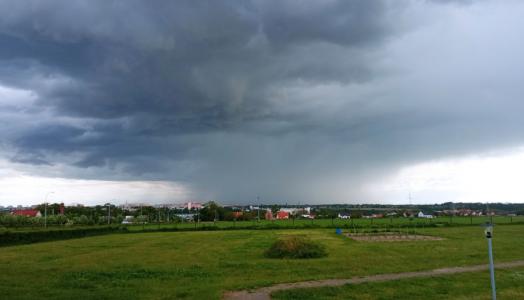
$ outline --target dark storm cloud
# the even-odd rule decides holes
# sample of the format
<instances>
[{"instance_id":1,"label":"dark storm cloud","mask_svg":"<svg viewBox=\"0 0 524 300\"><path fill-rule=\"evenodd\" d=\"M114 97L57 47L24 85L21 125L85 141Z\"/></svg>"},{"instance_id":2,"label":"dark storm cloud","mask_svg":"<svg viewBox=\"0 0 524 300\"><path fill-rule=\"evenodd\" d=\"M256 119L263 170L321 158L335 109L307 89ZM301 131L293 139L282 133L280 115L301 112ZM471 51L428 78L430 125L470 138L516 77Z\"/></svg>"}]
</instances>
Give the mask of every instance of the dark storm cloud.
<instances>
[{"instance_id":1,"label":"dark storm cloud","mask_svg":"<svg viewBox=\"0 0 524 300\"><path fill-rule=\"evenodd\" d=\"M491 102L488 94L461 93L467 86L437 89L441 75L437 64L411 80L412 85L391 80L392 74L415 63L426 64L412 49L404 64L388 61L387 47L416 31L418 24L410 1L0 1L0 85L30 91L36 95L34 104L20 111L7 130L1 131L13 162L38 165L67 164L64 176L85 177L82 170L96 168L99 178L178 180L191 183L201 194L242 201L249 195L262 191L275 200L305 198L312 200L327 196L338 202L343 199L332 196L341 190L357 189L360 183L376 175L379 169L388 170L405 163L488 148L496 144L514 144L521 140L517 131L523 126L513 118L498 118L495 128L478 124L478 116L493 118ZM514 99L519 89L501 98L512 111L522 108ZM446 10L436 3L451 1L421 1L427 10ZM428 141L440 141L437 145L428 146ZM457 101L458 94L470 98Z\"/></svg>"},{"instance_id":2,"label":"dark storm cloud","mask_svg":"<svg viewBox=\"0 0 524 300\"><path fill-rule=\"evenodd\" d=\"M40 94L39 105L55 109L58 114L80 117L101 118L129 117L129 131L121 134L146 135L161 135L225 129L240 126L249 120L279 118L266 101L270 87L294 80L329 81L365 80L370 74L364 62L358 62L360 54L357 50L350 62L342 63L335 57L318 59L318 50L337 55L343 45L351 48L379 42L389 33L388 25L383 19L386 7L378 1L356 2L335 1L323 4L312 2L244 2L241 6L236 2L159 1L153 4L129 1L91 2L77 1L73 2L53 1L45 3L37 2L5 2L0 41L5 45L0 52L3 81L27 89L29 76L36 76L51 81L45 84L36 79L33 88ZM32 132L29 139L39 139ZM27 143L17 143L22 149ZM62 77L56 84L54 77Z\"/></svg>"},{"instance_id":3,"label":"dark storm cloud","mask_svg":"<svg viewBox=\"0 0 524 300\"><path fill-rule=\"evenodd\" d=\"M4 18L1 39L7 46L0 53L6 67L12 62L26 61L39 63L49 76L57 73L71 78L72 82L47 90L42 97L42 105L50 105L65 113L91 117L112 118L137 113L171 116L193 126L223 127L235 121L266 113L262 109L266 90L276 83L282 84L290 80L330 80L348 81L360 79L368 72L364 63L357 62L360 54L356 51L351 62L342 63L335 58L318 59L318 51L337 55L337 47L353 47L379 42L389 33L388 23L383 20L385 6L377 1L340 2L336 1L320 4L313 2L260 2L239 4L235 2L157 2L149 5L142 2L90 2L44 2L12 3L14 10L4 5L9 17Z\"/></svg>"},{"instance_id":4,"label":"dark storm cloud","mask_svg":"<svg viewBox=\"0 0 524 300\"><path fill-rule=\"evenodd\" d=\"M474 2L475 1L484 1L482 0L429 0L427 1L433 2L439 4L470 4Z\"/></svg>"}]
</instances>

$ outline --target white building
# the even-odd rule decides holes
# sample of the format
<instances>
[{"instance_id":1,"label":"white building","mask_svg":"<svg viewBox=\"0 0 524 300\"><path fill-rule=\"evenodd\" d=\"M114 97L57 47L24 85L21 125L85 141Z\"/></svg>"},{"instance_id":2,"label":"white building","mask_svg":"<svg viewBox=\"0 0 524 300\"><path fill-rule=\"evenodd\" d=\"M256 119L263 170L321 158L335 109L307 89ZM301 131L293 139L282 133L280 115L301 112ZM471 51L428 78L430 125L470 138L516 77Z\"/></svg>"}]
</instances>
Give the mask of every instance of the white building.
<instances>
[{"instance_id":1,"label":"white building","mask_svg":"<svg viewBox=\"0 0 524 300\"><path fill-rule=\"evenodd\" d=\"M339 213L338 216L338 218L343 219L349 219L352 217L348 214L343 214Z\"/></svg>"},{"instance_id":2,"label":"white building","mask_svg":"<svg viewBox=\"0 0 524 300\"><path fill-rule=\"evenodd\" d=\"M123 219L122 224L132 224L134 221L134 217L132 216L125 216L124 221Z\"/></svg>"},{"instance_id":3,"label":"white building","mask_svg":"<svg viewBox=\"0 0 524 300\"><path fill-rule=\"evenodd\" d=\"M300 210L302 209L294 208L280 208L279 212L280 211L282 211L290 214L294 214Z\"/></svg>"},{"instance_id":4,"label":"white building","mask_svg":"<svg viewBox=\"0 0 524 300\"><path fill-rule=\"evenodd\" d=\"M433 215L425 215L421 210L417 215L418 218L426 218L430 219L433 218Z\"/></svg>"},{"instance_id":5,"label":"white building","mask_svg":"<svg viewBox=\"0 0 524 300\"><path fill-rule=\"evenodd\" d=\"M203 207L204 206L200 203L192 202L188 202L184 204L183 208L187 208L188 210L197 209L202 209Z\"/></svg>"}]
</instances>

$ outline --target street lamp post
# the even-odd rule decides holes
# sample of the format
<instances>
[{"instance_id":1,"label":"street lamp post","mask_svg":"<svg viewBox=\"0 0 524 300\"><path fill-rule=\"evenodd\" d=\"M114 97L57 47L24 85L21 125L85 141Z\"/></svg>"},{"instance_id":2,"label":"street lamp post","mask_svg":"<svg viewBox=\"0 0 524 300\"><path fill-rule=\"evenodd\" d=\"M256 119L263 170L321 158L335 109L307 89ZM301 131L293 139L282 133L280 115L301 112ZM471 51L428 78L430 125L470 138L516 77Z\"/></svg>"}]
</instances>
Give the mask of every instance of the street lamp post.
<instances>
[{"instance_id":1,"label":"street lamp post","mask_svg":"<svg viewBox=\"0 0 524 300\"><path fill-rule=\"evenodd\" d=\"M44 206L44 227L47 228L47 199L50 194L54 194L54 192L48 192L45 197Z\"/></svg>"},{"instance_id":2,"label":"street lamp post","mask_svg":"<svg viewBox=\"0 0 524 300\"><path fill-rule=\"evenodd\" d=\"M495 283L494 264L493 259L492 244L493 224L488 222L485 226L485 235L488 242L488 249L490 268L490 275L492 291L492 300L496 300L496 287Z\"/></svg>"}]
</instances>

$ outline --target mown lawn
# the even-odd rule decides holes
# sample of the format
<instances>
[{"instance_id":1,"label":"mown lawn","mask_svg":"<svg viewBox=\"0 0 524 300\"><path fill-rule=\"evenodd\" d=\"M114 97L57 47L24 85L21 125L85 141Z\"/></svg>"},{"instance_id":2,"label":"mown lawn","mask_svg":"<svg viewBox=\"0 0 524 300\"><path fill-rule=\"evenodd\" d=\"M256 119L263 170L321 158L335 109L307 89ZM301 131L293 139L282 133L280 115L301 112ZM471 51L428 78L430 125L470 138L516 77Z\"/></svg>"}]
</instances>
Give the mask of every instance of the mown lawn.
<instances>
[{"instance_id":1,"label":"mown lawn","mask_svg":"<svg viewBox=\"0 0 524 300\"><path fill-rule=\"evenodd\" d=\"M272 299L371 299L383 300L396 299L467 299L486 300L491 299L491 290L489 272L467 273L426 278L419 278L398 280L376 283L366 283L354 285L347 285L340 287L335 287L300 289L276 292L272 294ZM496 270L497 298L501 300L506 299L524 299L524 268L515 268L517 269Z\"/></svg>"},{"instance_id":2,"label":"mown lawn","mask_svg":"<svg viewBox=\"0 0 524 300\"><path fill-rule=\"evenodd\" d=\"M356 242L334 234L334 230L322 229L287 230L251 230L117 234L69 240L0 248L0 299L160 299L186 298L191 299L219 299L224 291L258 287L276 283L318 279L341 278L373 274L423 270L452 266L487 263L486 244L482 227L424 228L425 233L441 236L446 240L396 243L374 243ZM329 253L329 257L307 260L277 260L265 258L262 254L279 235L302 234L325 244ZM496 261L506 261L524 259L524 225L503 225L495 227L494 245Z\"/></svg>"}]
</instances>

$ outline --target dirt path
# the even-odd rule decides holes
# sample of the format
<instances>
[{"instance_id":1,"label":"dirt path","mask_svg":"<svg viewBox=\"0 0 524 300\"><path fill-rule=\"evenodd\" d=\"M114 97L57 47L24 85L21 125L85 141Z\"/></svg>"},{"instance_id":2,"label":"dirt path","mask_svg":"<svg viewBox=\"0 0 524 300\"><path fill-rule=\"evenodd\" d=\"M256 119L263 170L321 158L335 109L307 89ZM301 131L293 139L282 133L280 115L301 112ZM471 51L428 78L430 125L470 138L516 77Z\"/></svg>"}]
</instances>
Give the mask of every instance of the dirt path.
<instances>
[{"instance_id":1,"label":"dirt path","mask_svg":"<svg viewBox=\"0 0 524 300\"><path fill-rule=\"evenodd\" d=\"M460 273L482 271L488 269L488 265L474 265L474 266L446 268L415 272L397 273L375 275L363 277L356 277L348 279L336 279L313 281L308 281L292 283L284 283L249 291L237 291L224 293L224 300L238 300L242 299L253 300L266 300L271 299L270 295L272 292L291 289L304 288L310 288L332 286L340 286L348 284L357 284L367 282L377 282L402 279L418 277L428 277L446 274L455 274ZM511 268L524 266L524 260L516 261L495 264L496 269L500 269Z\"/></svg>"}]
</instances>

